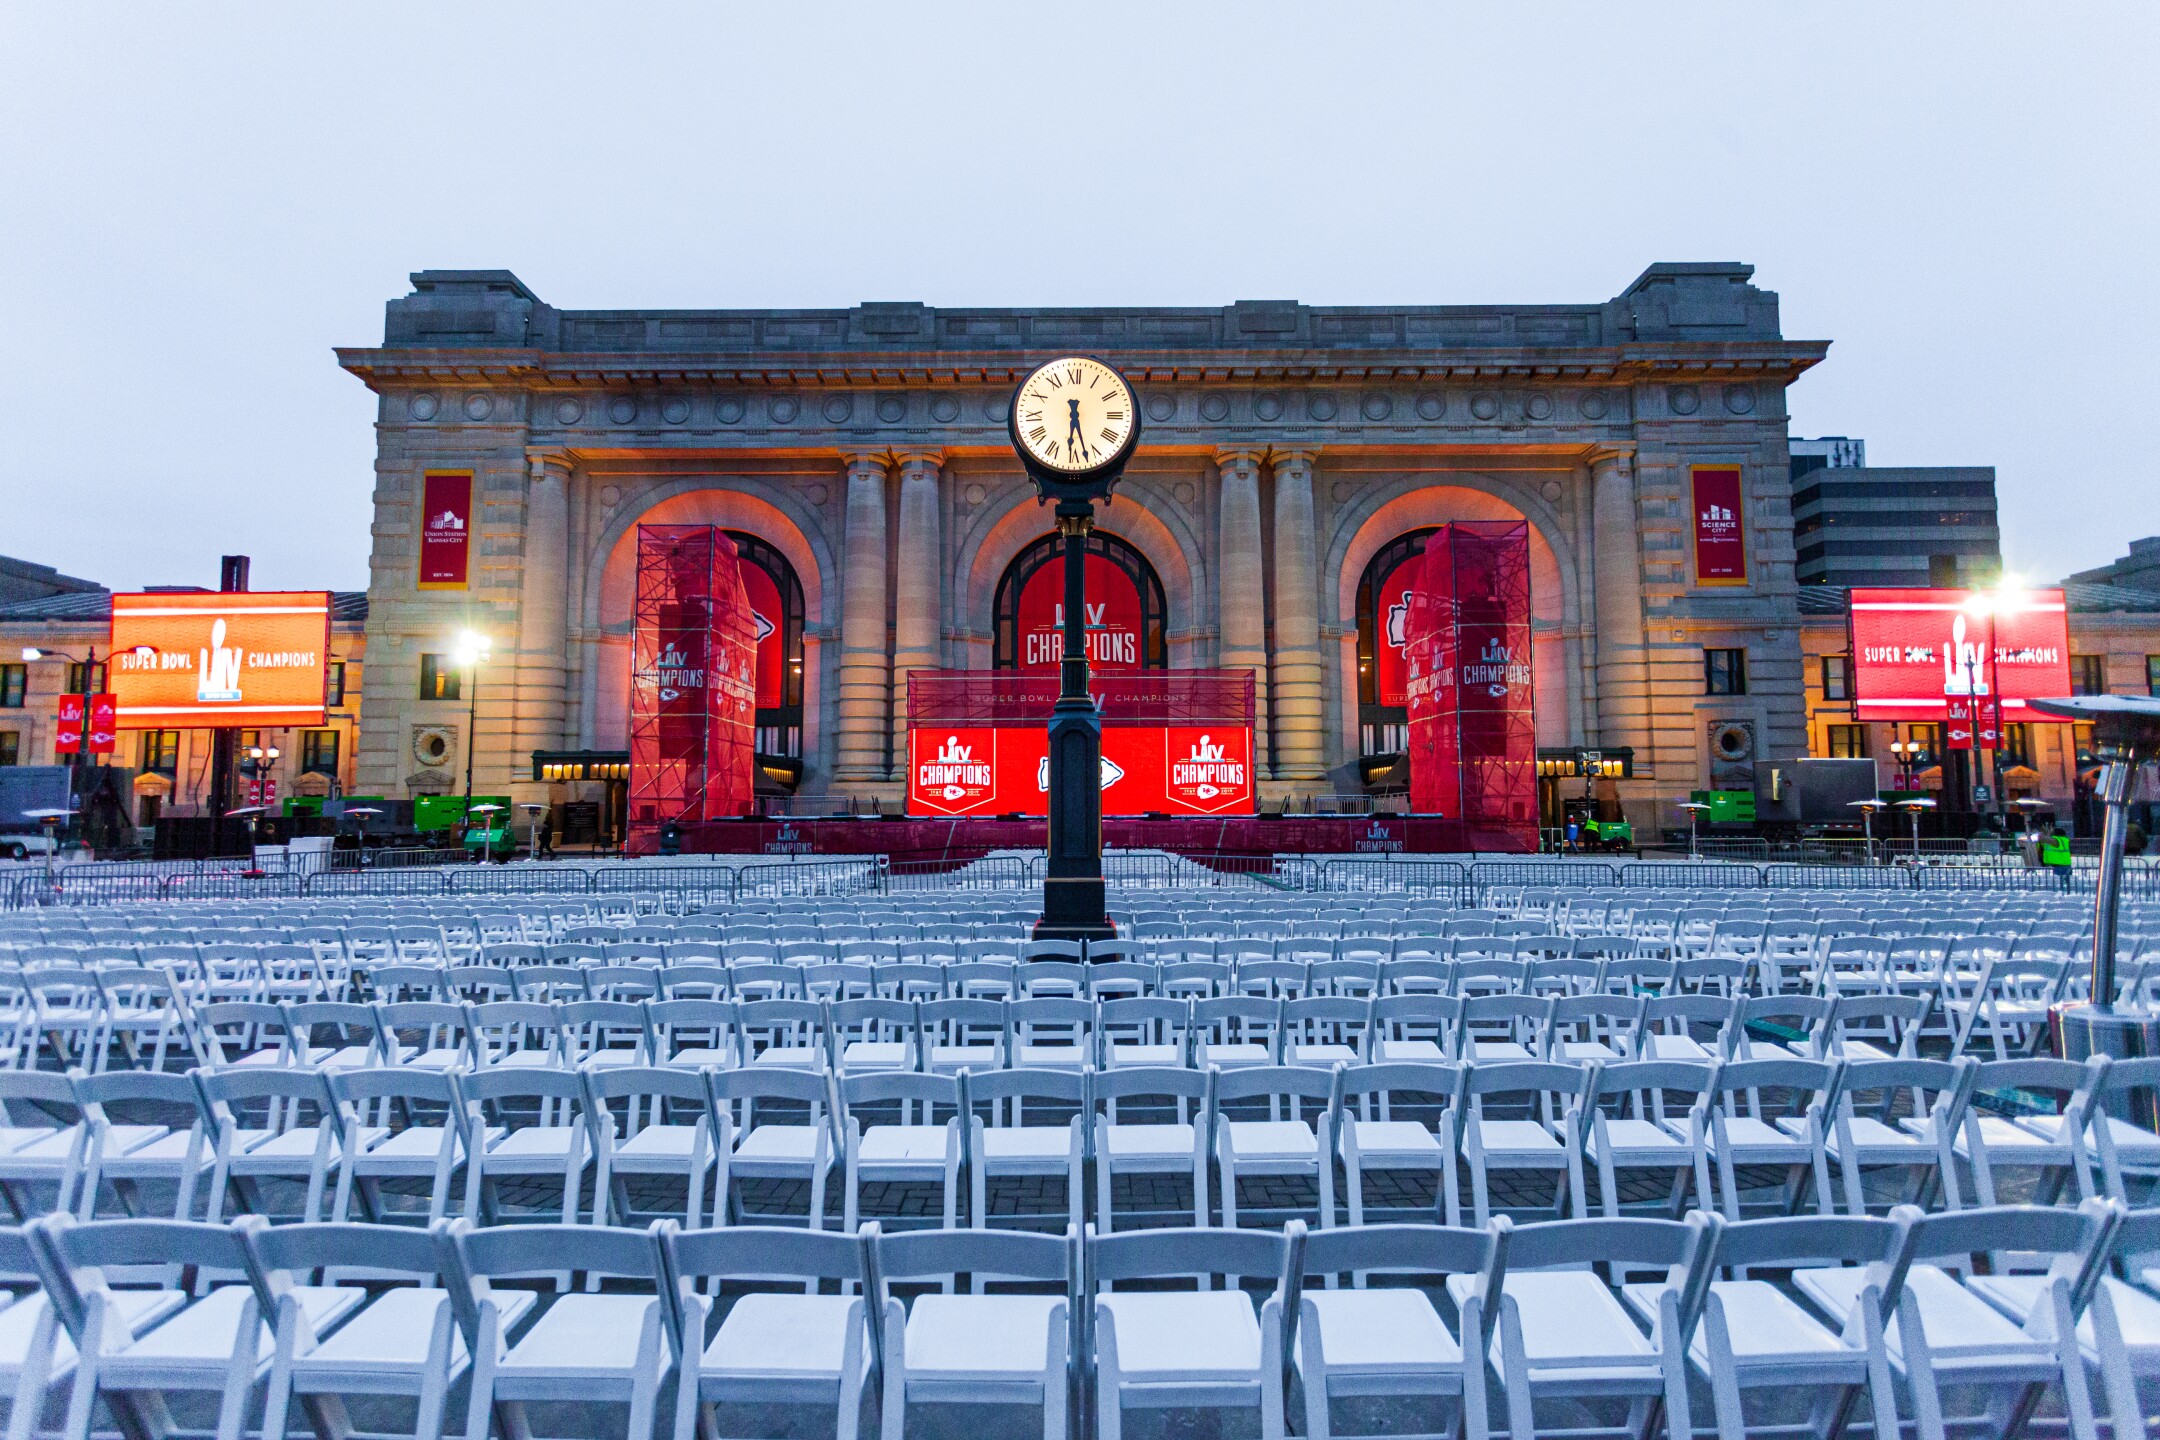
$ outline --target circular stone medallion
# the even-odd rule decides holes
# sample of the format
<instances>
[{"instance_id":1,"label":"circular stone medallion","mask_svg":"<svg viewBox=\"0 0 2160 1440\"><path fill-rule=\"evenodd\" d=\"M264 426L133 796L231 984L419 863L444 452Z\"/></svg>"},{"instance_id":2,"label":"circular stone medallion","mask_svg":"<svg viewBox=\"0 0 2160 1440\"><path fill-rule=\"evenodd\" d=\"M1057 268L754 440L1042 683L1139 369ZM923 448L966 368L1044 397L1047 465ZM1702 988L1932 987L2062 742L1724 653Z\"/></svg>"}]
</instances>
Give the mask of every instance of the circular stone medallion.
<instances>
[{"instance_id":1,"label":"circular stone medallion","mask_svg":"<svg viewBox=\"0 0 2160 1440\"><path fill-rule=\"evenodd\" d=\"M1254 413L1260 420L1271 421L1279 419L1283 412L1283 403L1280 396L1272 394L1263 394L1256 398L1254 405Z\"/></svg>"},{"instance_id":2,"label":"circular stone medallion","mask_svg":"<svg viewBox=\"0 0 2160 1440\"><path fill-rule=\"evenodd\" d=\"M1724 387L1722 398L1723 403L1728 412L1738 415L1750 413L1755 407L1756 399L1753 387L1743 384L1730 384Z\"/></svg>"},{"instance_id":3,"label":"circular stone medallion","mask_svg":"<svg viewBox=\"0 0 2160 1440\"><path fill-rule=\"evenodd\" d=\"M601 488L599 492L599 499L604 506L613 506L621 500L621 491L619 487L612 485L608 485Z\"/></svg>"},{"instance_id":4,"label":"circular stone medallion","mask_svg":"<svg viewBox=\"0 0 2160 1440\"><path fill-rule=\"evenodd\" d=\"M636 418L637 404L631 397L617 396L609 402L609 417L617 424L629 424Z\"/></svg>"},{"instance_id":5,"label":"circular stone medallion","mask_svg":"<svg viewBox=\"0 0 2160 1440\"><path fill-rule=\"evenodd\" d=\"M1178 503L1185 505L1192 505L1197 497L1197 488L1189 482L1179 482L1173 488L1173 496Z\"/></svg>"},{"instance_id":6,"label":"circular stone medallion","mask_svg":"<svg viewBox=\"0 0 2160 1440\"><path fill-rule=\"evenodd\" d=\"M670 397L661 405L661 414L664 421L670 424L682 424L688 419L691 407L687 399L680 397Z\"/></svg>"},{"instance_id":7,"label":"circular stone medallion","mask_svg":"<svg viewBox=\"0 0 2160 1440\"><path fill-rule=\"evenodd\" d=\"M1490 421L1498 416L1501 406L1499 397L1495 394L1488 392L1475 395L1470 403L1471 414L1479 420Z\"/></svg>"},{"instance_id":8,"label":"circular stone medallion","mask_svg":"<svg viewBox=\"0 0 2160 1440\"><path fill-rule=\"evenodd\" d=\"M799 415L799 403L793 396L779 396L768 401L768 414L773 421L780 424L791 424Z\"/></svg>"},{"instance_id":9,"label":"circular stone medallion","mask_svg":"<svg viewBox=\"0 0 2160 1440\"><path fill-rule=\"evenodd\" d=\"M1204 397L1200 404L1200 412L1204 420L1215 422L1225 420L1229 412L1229 406L1226 397L1216 394L1211 394Z\"/></svg>"},{"instance_id":10,"label":"circular stone medallion","mask_svg":"<svg viewBox=\"0 0 2160 1440\"><path fill-rule=\"evenodd\" d=\"M964 489L963 497L968 505L975 506L981 505L987 497L987 491L985 487L979 484L971 484Z\"/></svg>"},{"instance_id":11,"label":"circular stone medallion","mask_svg":"<svg viewBox=\"0 0 2160 1440\"><path fill-rule=\"evenodd\" d=\"M477 421L486 419L492 411L493 403L491 397L483 393L474 393L467 396L463 405L464 412L469 419Z\"/></svg>"},{"instance_id":12,"label":"circular stone medallion","mask_svg":"<svg viewBox=\"0 0 2160 1440\"><path fill-rule=\"evenodd\" d=\"M1429 393L1418 397L1416 408L1420 417L1428 421L1437 421L1444 416L1446 408L1445 397L1437 393Z\"/></svg>"},{"instance_id":13,"label":"circular stone medallion","mask_svg":"<svg viewBox=\"0 0 2160 1440\"><path fill-rule=\"evenodd\" d=\"M1695 387L1687 385L1675 385L1668 388L1668 405L1672 412L1679 415L1691 415L1697 412L1700 407L1700 395Z\"/></svg>"},{"instance_id":14,"label":"circular stone medallion","mask_svg":"<svg viewBox=\"0 0 2160 1440\"><path fill-rule=\"evenodd\" d=\"M728 424L740 423L745 413L745 407L741 398L734 396L722 397L716 407L716 416L721 423Z\"/></svg>"},{"instance_id":15,"label":"circular stone medallion","mask_svg":"<svg viewBox=\"0 0 2160 1440\"><path fill-rule=\"evenodd\" d=\"M887 395L879 398L875 409L879 420L886 423L896 423L905 418L907 406L905 398L897 395Z\"/></svg>"},{"instance_id":16,"label":"circular stone medallion","mask_svg":"<svg viewBox=\"0 0 2160 1440\"><path fill-rule=\"evenodd\" d=\"M1361 402L1361 412L1368 421L1385 421L1392 413L1393 403L1391 397L1385 393L1368 393Z\"/></svg>"},{"instance_id":17,"label":"circular stone medallion","mask_svg":"<svg viewBox=\"0 0 2160 1440\"><path fill-rule=\"evenodd\" d=\"M1307 413L1313 419L1323 421L1332 419L1337 414L1337 402L1331 394L1320 393L1309 396L1306 403Z\"/></svg>"},{"instance_id":18,"label":"circular stone medallion","mask_svg":"<svg viewBox=\"0 0 2160 1440\"><path fill-rule=\"evenodd\" d=\"M577 423L583 416L583 406L580 400L573 398L565 398L558 401L553 409L558 423L568 425Z\"/></svg>"},{"instance_id":19,"label":"circular stone medallion","mask_svg":"<svg viewBox=\"0 0 2160 1440\"><path fill-rule=\"evenodd\" d=\"M1146 413L1150 419L1159 422L1166 422L1172 419L1176 413L1177 403L1173 396L1160 394L1149 397L1146 401ZM1002 418L1002 407L1000 413L997 418Z\"/></svg>"},{"instance_id":20,"label":"circular stone medallion","mask_svg":"<svg viewBox=\"0 0 2160 1440\"><path fill-rule=\"evenodd\" d=\"M958 402L949 396L938 396L931 402L930 411L932 418L940 423L950 423L957 419L959 412Z\"/></svg>"},{"instance_id":21,"label":"circular stone medallion","mask_svg":"<svg viewBox=\"0 0 2160 1440\"><path fill-rule=\"evenodd\" d=\"M409 413L413 419L423 421L432 420L438 412L439 406L438 398L432 393L422 392L411 396L409 403Z\"/></svg>"},{"instance_id":22,"label":"circular stone medallion","mask_svg":"<svg viewBox=\"0 0 2160 1440\"><path fill-rule=\"evenodd\" d=\"M828 397L821 406L822 413L827 421L837 424L848 420L853 411L853 398L843 394Z\"/></svg>"},{"instance_id":23,"label":"circular stone medallion","mask_svg":"<svg viewBox=\"0 0 2160 1440\"><path fill-rule=\"evenodd\" d=\"M1581 397L1579 404L1580 413L1587 419L1594 420L1602 419L1608 412L1608 403L1605 396L1600 392L1593 391Z\"/></svg>"},{"instance_id":24,"label":"circular stone medallion","mask_svg":"<svg viewBox=\"0 0 2160 1440\"><path fill-rule=\"evenodd\" d=\"M1541 392L1537 392L1530 395L1525 403L1525 414L1529 419L1542 421L1550 418L1553 412L1553 402L1549 395Z\"/></svg>"}]
</instances>

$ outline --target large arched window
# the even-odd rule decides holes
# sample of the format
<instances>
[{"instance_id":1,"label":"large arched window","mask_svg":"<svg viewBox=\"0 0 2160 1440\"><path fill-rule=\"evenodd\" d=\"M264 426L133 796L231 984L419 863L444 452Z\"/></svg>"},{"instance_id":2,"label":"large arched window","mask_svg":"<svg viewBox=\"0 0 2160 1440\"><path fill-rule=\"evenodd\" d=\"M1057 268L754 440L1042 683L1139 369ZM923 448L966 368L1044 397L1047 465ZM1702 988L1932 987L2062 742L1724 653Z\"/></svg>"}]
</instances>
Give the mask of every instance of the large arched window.
<instances>
[{"instance_id":1,"label":"large arched window","mask_svg":"<svg viewBox=\"0 0 2160 1440\"><path fill-rule=\"evenodd\" d=\"M733 530L725 532L737 548L758 631L758 687L755 747L760 768L768 775L799 774L802 740L804 598L799 579L788 559L775 547L753 535Z\"/></svg>"},{"instance_id":2,"label":"large arched window","mask_svg":"<svg viewBox=\"0 0 2160 1440\"><path fill-rule=\"evenodd\" d=\"M1090 533L1086 555L1087 620L1091 667L1107 671L1168 668L1166 609L1162 584L1146 558L1123 539L1098 529ZM1061 625L1063 589L1062 540L1052 533L1030 544L1007 568L995 591L993 667L1000 669L1055 671L1062 657Z\"/></svg>"},{"instance_id":3,"label":"large arched window","mask_svg":"<svg viewBox=\"0 0 2160 1440\"><path fill-rule=\"evenodd\" d=\"M1416 570L1406 564L1422 555L1425 538L1437 532L1434 526L1403 533L1376 553L1362 572L1357 590L1358 682L1361 756L1402 755L1407 749L1407 713L1404 694L1403 624L1406 614L1405 592Z\"/></svg>"}]
</instances>

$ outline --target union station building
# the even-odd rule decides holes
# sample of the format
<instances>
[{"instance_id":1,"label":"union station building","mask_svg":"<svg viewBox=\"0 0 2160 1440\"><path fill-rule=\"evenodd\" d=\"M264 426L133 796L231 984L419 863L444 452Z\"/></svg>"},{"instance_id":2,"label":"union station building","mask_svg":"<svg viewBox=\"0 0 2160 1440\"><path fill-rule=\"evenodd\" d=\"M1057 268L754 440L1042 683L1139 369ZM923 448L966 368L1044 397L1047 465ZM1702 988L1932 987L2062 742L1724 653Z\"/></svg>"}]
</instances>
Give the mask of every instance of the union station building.
<instances>
[{"instance_id":1,"label":"union station building","mask_svg":"<svg viewBox=\"0 0 2160 1440\"><path fill-rule=\"evenodd\" d=\"M1089 586L1114 600L1099 659L1138 668L1250 668L1257 683L1255 766L1263 806L1323 807L1399 785L1405 711L1385 678L1390 578L1434 526L1458 520L1528 521L1540 754L1605 754L1607 796L1652 830L1690 789L1748 785L1756 760L1806 753L1810 723L1794 553L1785 391L1829 346L1782 335L1776 294L1754 287L1746 264L1654 264L1613 299L1536 305L1323 307L1261 300L1207 308L1020 310L870 303L843 310L574 310L554 308L507 271L422 271L388 308L382 343L337 356L379 399L367 661L352 789L389 795L461 790L469 745L477 790L529 800L613 803L627 742L634 558L639 524L715 524L736 538L772 633L757 717L758 786L797 810L897 808L904 788L907 676L916 670L1050 665L1030 605L1054 529L1008 447L1005 408L1018 376L1060 353L1098 354L1129 375L1146 416L1141 450L1098 526ZM1715 574L1707 574L1694 482L1706 467L1737 476ZM459 529L468 563L451 584L422 561L429 522ZM493 641L488 660L461 676L452 637L470 629ZM464 514L423 505L443 482L469 497Z\"/></svg>"}]
</instances>

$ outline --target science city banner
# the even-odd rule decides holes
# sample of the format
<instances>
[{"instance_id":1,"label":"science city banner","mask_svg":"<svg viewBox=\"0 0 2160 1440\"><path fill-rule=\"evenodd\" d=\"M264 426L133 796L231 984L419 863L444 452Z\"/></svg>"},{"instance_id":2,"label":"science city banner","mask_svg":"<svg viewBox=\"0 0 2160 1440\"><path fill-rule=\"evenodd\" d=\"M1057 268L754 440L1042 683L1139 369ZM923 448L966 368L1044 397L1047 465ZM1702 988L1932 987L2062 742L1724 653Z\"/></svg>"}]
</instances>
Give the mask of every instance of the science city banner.
<instances>
[{"instance_id":1,"label":"science city banner","mask_svg":"<svg viewBox=\"0 0 2160 1440\"><path fill-rule=\"evenodd\" d=\"M325 718L330 635L330 595L326 592L156 592L113 595L110 672L114 728L121 731L190 728L320 726Z\"/></svg>"},{"instance_id":2,"label":"science city banner","mask_svg":"<svg viewBox=\"0 0 2160 1440\"><path fill-rule=\"evenodd\" d=\"M1745 586L1748 582L1742 474L1738 466L1700 465L1691 468L1691 480L1697 584L1703 586Z\"/></svg>"}]
</instances>

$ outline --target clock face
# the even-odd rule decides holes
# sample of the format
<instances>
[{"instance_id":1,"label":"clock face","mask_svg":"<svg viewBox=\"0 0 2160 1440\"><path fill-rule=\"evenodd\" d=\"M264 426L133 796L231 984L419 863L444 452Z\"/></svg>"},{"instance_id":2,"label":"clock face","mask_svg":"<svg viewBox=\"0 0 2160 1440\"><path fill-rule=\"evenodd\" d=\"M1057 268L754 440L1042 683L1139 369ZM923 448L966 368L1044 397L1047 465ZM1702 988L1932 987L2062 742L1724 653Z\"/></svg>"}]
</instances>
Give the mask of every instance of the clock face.
<instances>
[{"instance_id":1,"label":"clock face","mask_svg":"<svg viewBox=\"0 0 2160 1440\"><path fill-rule=\"evenodd\" d=\"M1083 356L1056 360L1036 370L1021 384L1014 401L1013 434L1028 456L1048 469L1072 475L1096 470L1121 453L1133 439L1137 423L1134 397L1121 376L1104 363Z\"/></svg>"}]
</instances>

